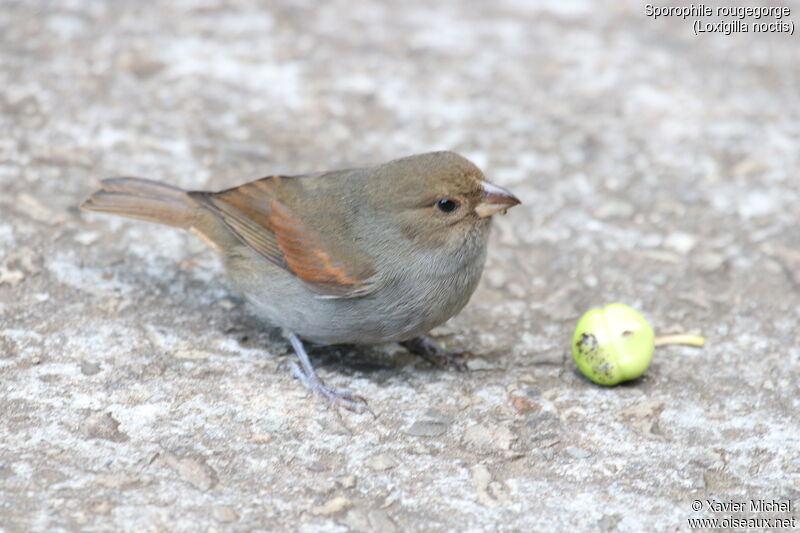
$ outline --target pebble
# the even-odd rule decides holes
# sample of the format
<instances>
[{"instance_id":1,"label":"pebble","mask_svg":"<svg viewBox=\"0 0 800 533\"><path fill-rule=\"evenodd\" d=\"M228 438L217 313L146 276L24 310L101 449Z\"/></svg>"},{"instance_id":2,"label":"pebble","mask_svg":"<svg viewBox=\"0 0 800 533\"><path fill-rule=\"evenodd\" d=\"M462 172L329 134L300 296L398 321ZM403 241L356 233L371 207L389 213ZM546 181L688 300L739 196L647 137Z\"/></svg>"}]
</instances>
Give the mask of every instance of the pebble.
<instances>
[{"instance_id":1,"label":"pebble","mask_svg":"<svg viewBox=\"0 0 800 533\"><path fill-rule=\"evenodd\" d=\"M577 309L576 304L577 297L581 294L585 292L581 284L569 282L560 288L552 292L542 306L542 310L547 317L556 321L577 319L582 313Z\"/></svg>"},{"instance_id":2,"label":"pebble","mask_svg":"<svg viewBox=\"0 0 800 533\"><path fill-rule=\"evenodd\" d=\"M173 357L184 360L204 360L209 358L211 354L208 352L196 349L195 350L189 342L183 341L178 343L172 351Z\"/></svg>"},{"instance_id":3,"label":"pebble","mask_svg":"<svg viewBox=\"0 0 800 533\"><path fill-rule=\"evenodd\" d=\"M374 455L367 460L366 465L373 470L379 471L383 471L391 469L397 466L397 461L391 456L387 454L378 454Z\"/></svg>"},{"instance_id":4,"label":"pebble","mask_svg":"<svg viewBox=\"0 0 800 533\"><path fill-rule=\"evenodd\" d=\"M533 402L529 398L522 396L510 396L509 399L510 402L516 411L522 414L530 412L534 410Z\"/></svg>"},{"instance_id":5,"label":"pebble","mask_svg":"<svg viewBox=\"0 0 800 533\"><path fill-rule=\"evenodd\" d=\"M345 510L352 506L352 502L347 498L340 496L331 499L322 505L313 507L312 506L311 513L318 516L328 516L336 514Z\"/></svg>"},{"instance_id":6,"label":"pebble","mask_svg":"<svg viewBox=\"0 0 800 533\"><path fill-rule=\"evenodd\" d=\"M468 445L479 448L488 449L509 450L517 437L509 428L503 426L475 424L465 430L463 438L463 442Z\"/></svg>"},{"instance_id":7,"label":"pebble","mask_svg":"<svg viewBox=\"0 0 800 533\"><path fill-rule=\"evenodd\" d=\"M673 252L664 250L642 250L637 252L641 256L661 262L675 264L680 264L681 260L680 256Z\"/></svg>"},{"instance_id":8,"label":"pebble","mask_svg":"<svg viewBox=\"0 0 800 533\"><path fill-rule=\"evenodd\" d=\"M521 284L512 282L508 284L507 289L508 293L513 297L517 299L522 299L528 296L528 292L525 287Z\"/></svg>"},{"instance_id":9,"label":"pebble","mask_svg":"<svg viewBox=\"0 0 800 533\"><path fill-rule=\"evenodd\" d=\"M341 525L347 526L348 531L373 531L374 528L371 527L367 514L363 509L355 508L347 511L346 515L340 521Z\"/></svg>"},{"instance_id":10,"label":"pebble","mask_svg":"<svg viewBox=\"0 0 800 533\"><path fill-rule=\"evenodd\" d=\"M706 469L720 470L726 466L725 458L721 454L714 450L703 450L692 458L691 462L696 464Z\"/></svg>"},{"instance_id":11,"label":"pebble","mask_svg":"<svg viewBox=\"0 0 800 533\"><path fill-rule=\"evenodd\" d=\"M494 481L490 472L486 466L482 464L474 465L470 470L473 486L476 492L478 502L488 508L495 508L510 503L510 499L505 488L501 483Z\"/></svg>"},{"instance_id":12,"label":"pebble","mask_svg":"<svg viewBox=\"0 0 800 533\"><path fill-rule=\"evenodd\" d=\"M504 270L496 268L487 271L484 275L490 287L495 288L501 288L508 282L508 277Z\"/></svg>"},{"instance_id":13,"label":"pebble","mask_svg":"<svg viewBox=\"0 0 800 533\"><path fill-rule=\"evenodd\" d=\"M472 467L471 470L471 474L472 482L477 494L480 503L488 507L496 507L497 505L495 501L487 494L487 489L489 484L492 480L491 474L485 465L480 464Z\"/></svg>"},{"instance_id":14,"label":"pebble","mask_svg":"<svg viewBox=\"0 0 800 533\"><path fill-rule=\"evenodd\" d=\"M102 439L114 442L125 442L129 440L129 436L119 430L120 423L109 412L92 414L85 422L83 429L87 438L95 438Z\"/></svg>"},{"instance_id":15,"label":"pebble","mask_svg":"<svg viewBox=\"0 0 800 533\"><path fill-rule=\"evenodd\" d=\"M779 202L768 193L760 190L754 189L741 196L738 201L738 213L743 218L753 218L768 215L775 212L779 206Z\"/></svg>"},{"instance_id":16,"label":"pebble","mask_svg":"<svg viewBox=\"0 0 800 533\"><path fill-rule=\"evenodd\" d=\"M217 304L218 305L223 309L229 311L233 310L235 307L235 303L231 300L227 298L223 298L218 301Z\"/></svg>"},{"instance_id":17,"label":"pebble","mask_svg":"<svg viewBox=\"0 0 800 533\"><path fill-rule=\"evenodd\" d=\"M5 283L12 286L16 285L22 281L25 276L23 272L19 270L12 269L8 269L8 268L0 264L0 285Z\"/></svg>"},{"instance_id":18,"label":"pebble","mask_svg":"<svg viewBox=\"0 0 800 533\"><path fill-rule=\"evenodd\" d=\"M791 277L794 283L800 284L800 251L787 247L779 246L767 244L761 247L765 254L778 261Z\"/></svg>"},{"instance_id":19,"label":"pebble","mask_svg":"<svg viewBox=\"0 0 800 533\"><path fill-rule=\"evenodd\" d=\"M485 359L481 358L474 358L467 360L468 370L490 370L498 368Z\"/></svg>"},{"instance_id":20,"label":"pebble","mask_svg":"<svg viewBox=\"0 0 800 533\"><path fill-rule=\"evenodd\" d=\"M609 200L599 205L593 212L593 216L601 220L618 219L629 219L634 213L635 209L630 203L619 200Z\"/></svg>"},{"instance_id":21,"label":"pebble","mask_svg":"<svg viewBox=\"0 0 800 533\"><path fill-rule=\"evenodd\" d=\"M435 437L444 434L447 430L449 425L441 421L427 420L416 420L410 427L405 430L405 433L412 436L429 437Z\"/></svg>"},{"instance_id":22,"label":"pebble","mask_svg":"<svg viewBox=\"0 0 800 533\"><path fill-rule=\"evenodd\" d=\"M93 483L100 486L111 489L120 489L138 484L142 480L139 476L121 472L101 472L94 476Z\"/></svg>"},{"instance_id":23,"label":"pebble","mask_svg":"<svg viewBox=\"0 0 800 533\"><path fill-rule=\"evenodd\" d=\"M658 418L664 409L666 404L665 401L658 399L649 399L640 401L623 409L619 413L619 415L624 418L649 419Z\"/></svg>"},{"instance_id":24,"label":"pebble","mask_svg":"<svg viewBox=\"0 0 800 533\"><path fill-rule=\"evenodd\" d=\"M379 531L382 533L392 533L397 530L397 526L391 519L386 511L379 509L372 509L367 514L372 531Z\"/></svg>"},{"instance_id":25,"label":"pebble","mask_svg":"<svg viewBox=\"0 0 800 533\"><path fill-rule=\"evenodd\" d=\"M584 459L592 456L592 453L584 449L577 447L567 447L564 452L571 457L577 459Z\"/></svg>"},{"instance_id":26,"label":"pebble","mask_svg":"<svg viewBox=\"0 0 800 533\"><path fill-rule=\"evenodd\" d=\"M16 356L18 352L17 344L12 338L5 336L0 336L0 358L11 358Z\"/></svg>"},{"instance_id":27,"label":"pebble","mask_svg":"<svg viewBox=\"0 0 800 533\"><path fill-rule=\"evenodd\" d=\"M101 371L101 366L97 363L85 361L81 363L81 373L88 376L97 374Z\"/></svg>"},{"instance_id":28,"label":"pebble","mask_svg":"<svg viewBox=\"0 0 800 533\"><path fill-rule=\"evenodd\" d=\"M19 210L38 222L42 222L51 225L55 225L62 224L66 221L66 217L64 213L58 212L46 206L35 197L27 193L22 193L17 196L16 202Z\"/></svg>"},{"instance_id":29,"label":"pebble","mask_svg":"<svg viewBox=\"0 0 800 533\"><path fill-rule=\"evenodd\" d=\"M78 233L74 236L74 240L80 244L84 246L88 246L92 244L98 240L100 236L99 232L91 231L84 231Z\"/></svg>"},{"instance_id":30,"label":"pebble","mask_svg":"<svg viewBox=\"0 0 800 533\"><path fill-rule=\"evenodd\" d=\"M106 515L110 512L113 507L110 501L106 500L102 500L92 505L91 509L93 513L100 515Z\"/></svg>"},{"instance_id":31,"label":"pebble","mask_svg":"<svg viewBox=\"0 0 800 533\"><path fill-rule=\"evenodd\" d=\"M182 479L201 491L206 491L214 487L218 482L218 476L216 472L213 468L206 464L202 458L180 457L168 452L164 457L164 462L178 474Z\"/></svg>"},{"instance_id":32,"label":"pebble","mask_svg":"<svg viewBox=\"0 0 800 533\"><path fill-rule=\"evenodd\" d=\"M353 475L350 475L340 478L337 482L342 488L347 489L351 489L356 486L357 478Z\"/></svg>"},{"instance_id":33,"label":"pebble","mask_svg":"<svg viewBox=\"0 0 800 533\"><path fill-rule=\"evenodd\" d=\"M690 234L683 232L674 232L667 236L664 242L664 247L683 255L689 254L695 247L697 243L697 238Z\"/></svg>"},{"instance_id":34,"label":"pebble","mask_svg":"<svg viewBox=\"0 0 800 533\"><path fill-rule=\"evenodd\" d=\"M621 521L623 517L618 514L611 514L613 515L605 514L598 522L598 528L602 531L617 531L617 524Z\"/></svg>"},{"instance_id":35,"label":"pebble","mask_svg":"<svg viewBox=\"0 0 800 533\"><path fill-rule=\"evenodd\" d=\"M221 522L225 523L229 523L234 521L238 519L238 515L232 507L225 505L217 505L214 509L214 514L215 518Z\"/></svg>"},{"instance_id":36,"label":"pebble","mask_svg":"<svg viewBox=\"0 0 800 533\"><path fill-rule=\"evenodd\" d=\"M726 259L724 255L714 252L702 252L693 256L692 260L695 266L702 272L713 272L719 269L725 263Z\"/></svg>"}]
</instances>

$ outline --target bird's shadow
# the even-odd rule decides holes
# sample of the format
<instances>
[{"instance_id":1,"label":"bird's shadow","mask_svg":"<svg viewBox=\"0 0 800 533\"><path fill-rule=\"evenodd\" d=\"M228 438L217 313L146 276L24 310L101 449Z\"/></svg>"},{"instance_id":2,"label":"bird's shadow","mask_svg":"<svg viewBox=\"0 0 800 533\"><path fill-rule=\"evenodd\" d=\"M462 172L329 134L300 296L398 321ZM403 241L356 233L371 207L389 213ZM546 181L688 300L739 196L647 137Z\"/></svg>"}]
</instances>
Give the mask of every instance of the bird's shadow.
<instances>
[{"instance_id":1,"label":"bird's shadow","mask_svg":"<svg viewBox=\"0 0 800 533\"><path fill-rule=\"evenodd\" d=\"M169 279L157 278L146 272L131 273L127 267L119 266L117 275L135 278L130 282L150 286L154 297L163 297L171 292L184 295L183 305L203 305L204 294L225 292L225 298L233 304L224 313L224 324L220 332L228 336L233 336L240 345L249 349L263 350L268 358L270 347L283 346L288 357L295 358L294 352L282 329L260 319L249 307L246 301L218 280L209 281L195 277L186 268L177 268ZM315 369L325 369L333 373L348 376L360 373L377 382L382 382L399 375L408 374L409 363L413 363L414 375L418 372L436 372L444 370L427 363L402 348L395 350L386 350L370 345L341 344L337 345L320 345L303 341ZM174 290L177 283L180 290Z\"/></svg>"},{"instance_id":2,"label":"bird's shadow","mask_svg":"<svg viewBox=\"0 0 800 533\"><path fill-rule=\"evenodd\" d=\"M383 382L393 376L405 373L409 363L416 363L418 357L401 348L391 351L381 349L372 345L343 344L331 345L322 345L304 341L304 345L315 370L324 369L333 373L348 376L362 374L377 382ZM225 335L233 335L238 343L250 349L263 349L266 353L270 346L283 345L288 358L296 358L290 343L280 328L266 323L253 313L243 299L237 296L229 296L236 304L230 315L231 326L225 330ZM420 360L420 365L414 364L415 371L437 371L441 370Z\"/></svg>"}]
</instances>

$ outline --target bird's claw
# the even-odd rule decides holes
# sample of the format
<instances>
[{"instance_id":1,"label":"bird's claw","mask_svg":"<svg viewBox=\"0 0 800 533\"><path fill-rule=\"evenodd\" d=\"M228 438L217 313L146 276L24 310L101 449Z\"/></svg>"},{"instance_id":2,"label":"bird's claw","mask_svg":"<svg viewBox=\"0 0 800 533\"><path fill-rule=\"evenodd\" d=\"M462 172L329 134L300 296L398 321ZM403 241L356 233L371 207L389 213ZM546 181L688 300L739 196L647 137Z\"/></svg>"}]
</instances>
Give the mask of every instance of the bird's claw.
<instances>
[{"instance_id":1,"label":"bird's claw","mask_svg":"<svg viewBox=\"0 0 800 533\"><path fill-rule=\"evenodd\" d=\"M469 369L464 358L472 356L470 352L466 351L458 352L451 352L441 347L437 344L428 336L421 336L400 343L410 352L421 357L433 365L441 367L450 368L462 372Z\"/></svg>"},{"instance_id":2,"label":"bird's claw","mask_svg":"<svg viewBox=\"0 0 800 533\"><path fill-rule=\"evenodd\" d=\"M469 368L464 358L472 357L473 353L467 351L459 352L446 352L441 357L441 365L448 367L460 372L466 372Z\"/></svg>"},{"instance_id":3,"label":"bird's claw","mask_svg":"<svg viewBox=\"0 0 800 533\"><path fill-rule=\"evenodd\" d=\"M290 361L290 368L293 374L304 383L317 395L322 398L329 407L340 407L359 414L368 412L375 417L376 415L369 406L367 400L363 397L347 390L334 388L325 384L316 374L310 375L304 373L300 366L294 361Z\"/></svg>"}]
</instances>

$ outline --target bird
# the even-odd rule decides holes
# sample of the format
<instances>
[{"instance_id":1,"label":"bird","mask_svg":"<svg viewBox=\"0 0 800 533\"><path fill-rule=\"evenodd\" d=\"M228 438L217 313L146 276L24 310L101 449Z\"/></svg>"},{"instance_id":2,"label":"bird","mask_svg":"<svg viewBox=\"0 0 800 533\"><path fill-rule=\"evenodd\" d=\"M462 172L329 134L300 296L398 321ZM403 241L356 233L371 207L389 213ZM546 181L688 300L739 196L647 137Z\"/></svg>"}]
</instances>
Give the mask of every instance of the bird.
<instances>
[{"instance_id":1,"label":"bird","mask_svg":"<svg viewBox=\"0 0 800 533\"><path fill-rule=\"evenodd\" d=\"M258 318L283 329L299 360L290 362L291 372L329 405L360 413L371 410L365 397L327 385L312 367L304 342L326 345L396 343L433 363L465 370L461 355L443 350L426 334L462 310L478 285L485 263L492 216L521 203L508 189L491 183L476 165L453 151L440 151L408 156L373 166L295 175L272 175L217 192L185 190L165 183L134 177L102 179L100 187L80 205L84 209L188 229L221 254L230 285L245 298Z\"/></svg>"}]
</instances>

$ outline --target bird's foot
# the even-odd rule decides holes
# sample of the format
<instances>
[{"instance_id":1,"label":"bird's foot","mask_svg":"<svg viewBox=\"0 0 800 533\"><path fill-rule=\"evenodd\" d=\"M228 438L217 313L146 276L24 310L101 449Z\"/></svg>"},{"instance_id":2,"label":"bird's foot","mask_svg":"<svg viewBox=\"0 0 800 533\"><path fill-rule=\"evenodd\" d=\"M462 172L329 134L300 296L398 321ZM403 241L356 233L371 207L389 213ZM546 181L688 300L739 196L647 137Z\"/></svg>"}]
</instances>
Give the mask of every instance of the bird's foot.
<instances>
[{"instance_id":1,"label":"bird's foot","mask_svg":"<svg viewBox=\"0 0 800 533\"><path fill-rule=\"evenodd\" d=\"M467 363L463 360L465 356L472 355L468 352L451 352L441 347L427 335L424 335L399 343L411 353L419 356L434 365L442 367L449 367L459 371L464 371L468 370Z\"/></svg>"},{"instance_id":2,"label":"bird's foot","mask_svg":"<svg viewBox=\"0 0 800 533\"><path fill-rule=\"evenodd\" d=\"M316 373L311 364L302 342L296 335L290 334L289 339L301 363L290 361L290 367L293 375L308 386L311 391L324 400L328 406L340 407L358 413L368 412L375 416L374 412L370 408L365 398L346 390L333 388L325 384Z\"/></svg>"},{"instance_id":3,"label":"bird's foot","mask_svg":"<svg viewBox=\"0 0 800 533\"><path fill-rule=\"evenodd\" d=\"M358 413L362 413L366 411L372 412L367 403L366 399L361 396L346 390L333 388L325 384L316 374L308 375L303 372L300 365L291 360L290 367L292 374L307 385L311 391L320 397L330 406L342 407L351 411Z\"/></svg>"}]
</instances>

